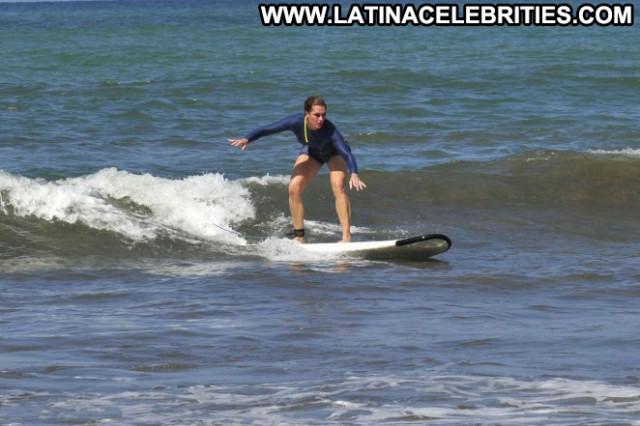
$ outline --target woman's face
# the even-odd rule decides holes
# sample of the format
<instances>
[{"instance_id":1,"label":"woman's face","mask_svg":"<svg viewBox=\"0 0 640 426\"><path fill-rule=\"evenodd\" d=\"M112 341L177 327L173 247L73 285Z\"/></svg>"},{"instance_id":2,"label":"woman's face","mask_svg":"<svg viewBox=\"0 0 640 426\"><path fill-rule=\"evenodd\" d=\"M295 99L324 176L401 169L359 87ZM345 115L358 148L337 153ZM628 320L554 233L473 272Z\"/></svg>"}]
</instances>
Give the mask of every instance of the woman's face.
<instances>
[{"instance_id":1,"label":"woman's face","mask_svg":"<svg viewBox=\"0 0 640 426\"><path fill-rule=\"evenodd\" d=\"M315 131L320 129L323 125L326 119L326 107L319 105L313 105L311 111L305 111L305 116L307 121L307 125L308 129Z\"/></svg>"}]
</instances>

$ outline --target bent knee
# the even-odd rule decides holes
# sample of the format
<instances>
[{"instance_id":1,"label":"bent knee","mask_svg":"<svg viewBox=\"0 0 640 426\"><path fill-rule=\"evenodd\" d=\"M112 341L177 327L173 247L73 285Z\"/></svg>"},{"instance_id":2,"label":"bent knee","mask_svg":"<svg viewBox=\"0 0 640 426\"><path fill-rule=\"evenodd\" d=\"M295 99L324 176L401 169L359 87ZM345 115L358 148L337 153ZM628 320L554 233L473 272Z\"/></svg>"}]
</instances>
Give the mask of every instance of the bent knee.
<instances>
[{"instance_id":1,"label":"bent knee","mask_svg":"<svg viewBox=\"0 0 640 426\"><path fill-rule=\"evenodd\" d=\"M346 194L346 187L345 183L342 179L341 181L332 181L331 184L332 189L334 196L338 197Z\"/></svg>"},{"instance_id":2,"label":"bent knee","mask_svg":"<svg viewBox=\"0 0 640 426\"><path fill-rule=\"evenodd\" d=\"M289 196L295 197L297 196L301 196L306 186L304 180L296 177L295 177L290 180L288 189L289 191Z\"/></svg>"}]
</instances>

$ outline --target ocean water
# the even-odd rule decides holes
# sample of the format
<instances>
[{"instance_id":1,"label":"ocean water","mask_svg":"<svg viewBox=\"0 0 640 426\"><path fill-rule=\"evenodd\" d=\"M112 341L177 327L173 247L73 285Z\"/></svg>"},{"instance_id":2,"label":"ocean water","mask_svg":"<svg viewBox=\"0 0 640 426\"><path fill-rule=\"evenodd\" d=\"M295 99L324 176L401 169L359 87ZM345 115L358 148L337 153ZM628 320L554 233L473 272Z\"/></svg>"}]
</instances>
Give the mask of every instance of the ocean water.
<instances>
[{"instance_id":1,"label":"ocean water","mask_svg":"<svg viewBox=\"0 0 640 426\"><path fill-rule=\"evenodd\" d=\"M640 262L640 105L639 27L262 27L256 0L118 1L0 2L0 423L13 425L56 424L193 424L318 425L425 424L640 425ZM226 141L301 109L305 97L321 93L329 103L329 117L349 140L368 190L351 194L355 240L395 238L439 231L453 239L452 249L426 262L387 262L305 256L284 235L290 230L286 183L299 146L288 133L261 139L242 152ZM310 241L336 241L340 235L327 175L323 170L307 191L307 227Z\"/></svg>"}]
</instances>

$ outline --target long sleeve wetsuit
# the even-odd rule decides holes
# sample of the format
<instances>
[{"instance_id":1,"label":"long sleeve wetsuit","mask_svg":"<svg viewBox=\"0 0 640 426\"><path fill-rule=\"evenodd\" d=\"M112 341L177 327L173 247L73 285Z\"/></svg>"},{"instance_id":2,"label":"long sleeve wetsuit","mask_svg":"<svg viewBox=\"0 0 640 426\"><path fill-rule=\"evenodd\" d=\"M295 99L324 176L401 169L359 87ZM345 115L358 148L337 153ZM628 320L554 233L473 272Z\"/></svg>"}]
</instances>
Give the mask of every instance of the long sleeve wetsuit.
<instances>
[{"instance_id":1,"label":"long sleeve wetsuit","mask_svg":"<svg viewBox=\"0 0 640 426\"><path fill-rule=\"evenodd\" d=\"M322 163L327 162L333 155L340 154L345 160L351 173L358 173L357 164L355 158L351 152L350 148L337 128L328 120L325 121L321 128L315 131L307 129L305 125L305 117L304 113L297 113L284 118L274 123L257 128L250 132L246 137L249 143L262 137L271 135L289 130L294 133L299 143L304 145L299 154L306 154Z\"/></svg>"}]
</instances>

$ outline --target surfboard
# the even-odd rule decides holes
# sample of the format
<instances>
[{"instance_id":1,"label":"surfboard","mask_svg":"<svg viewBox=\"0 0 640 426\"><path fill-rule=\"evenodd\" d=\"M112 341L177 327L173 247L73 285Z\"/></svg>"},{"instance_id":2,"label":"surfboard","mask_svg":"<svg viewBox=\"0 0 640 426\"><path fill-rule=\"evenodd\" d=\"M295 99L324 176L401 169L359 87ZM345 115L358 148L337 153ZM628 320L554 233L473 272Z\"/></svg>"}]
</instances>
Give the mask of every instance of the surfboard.
<instances>
[{"instance_id":1,"label":"surfboard","mask_svg":"<svg viewBox=\"0 0 640 426\"><path fill-rule=\"evenodd\" d=\"M299 245L302 249L314 253L333 255L342 255L376 260L391 259L424 260L447 251L451 246L451 240L447 236L440 234L429 234L396 240L368 241L362 241L346 243L308 243Z\"/></svg>"}]
</instances>

